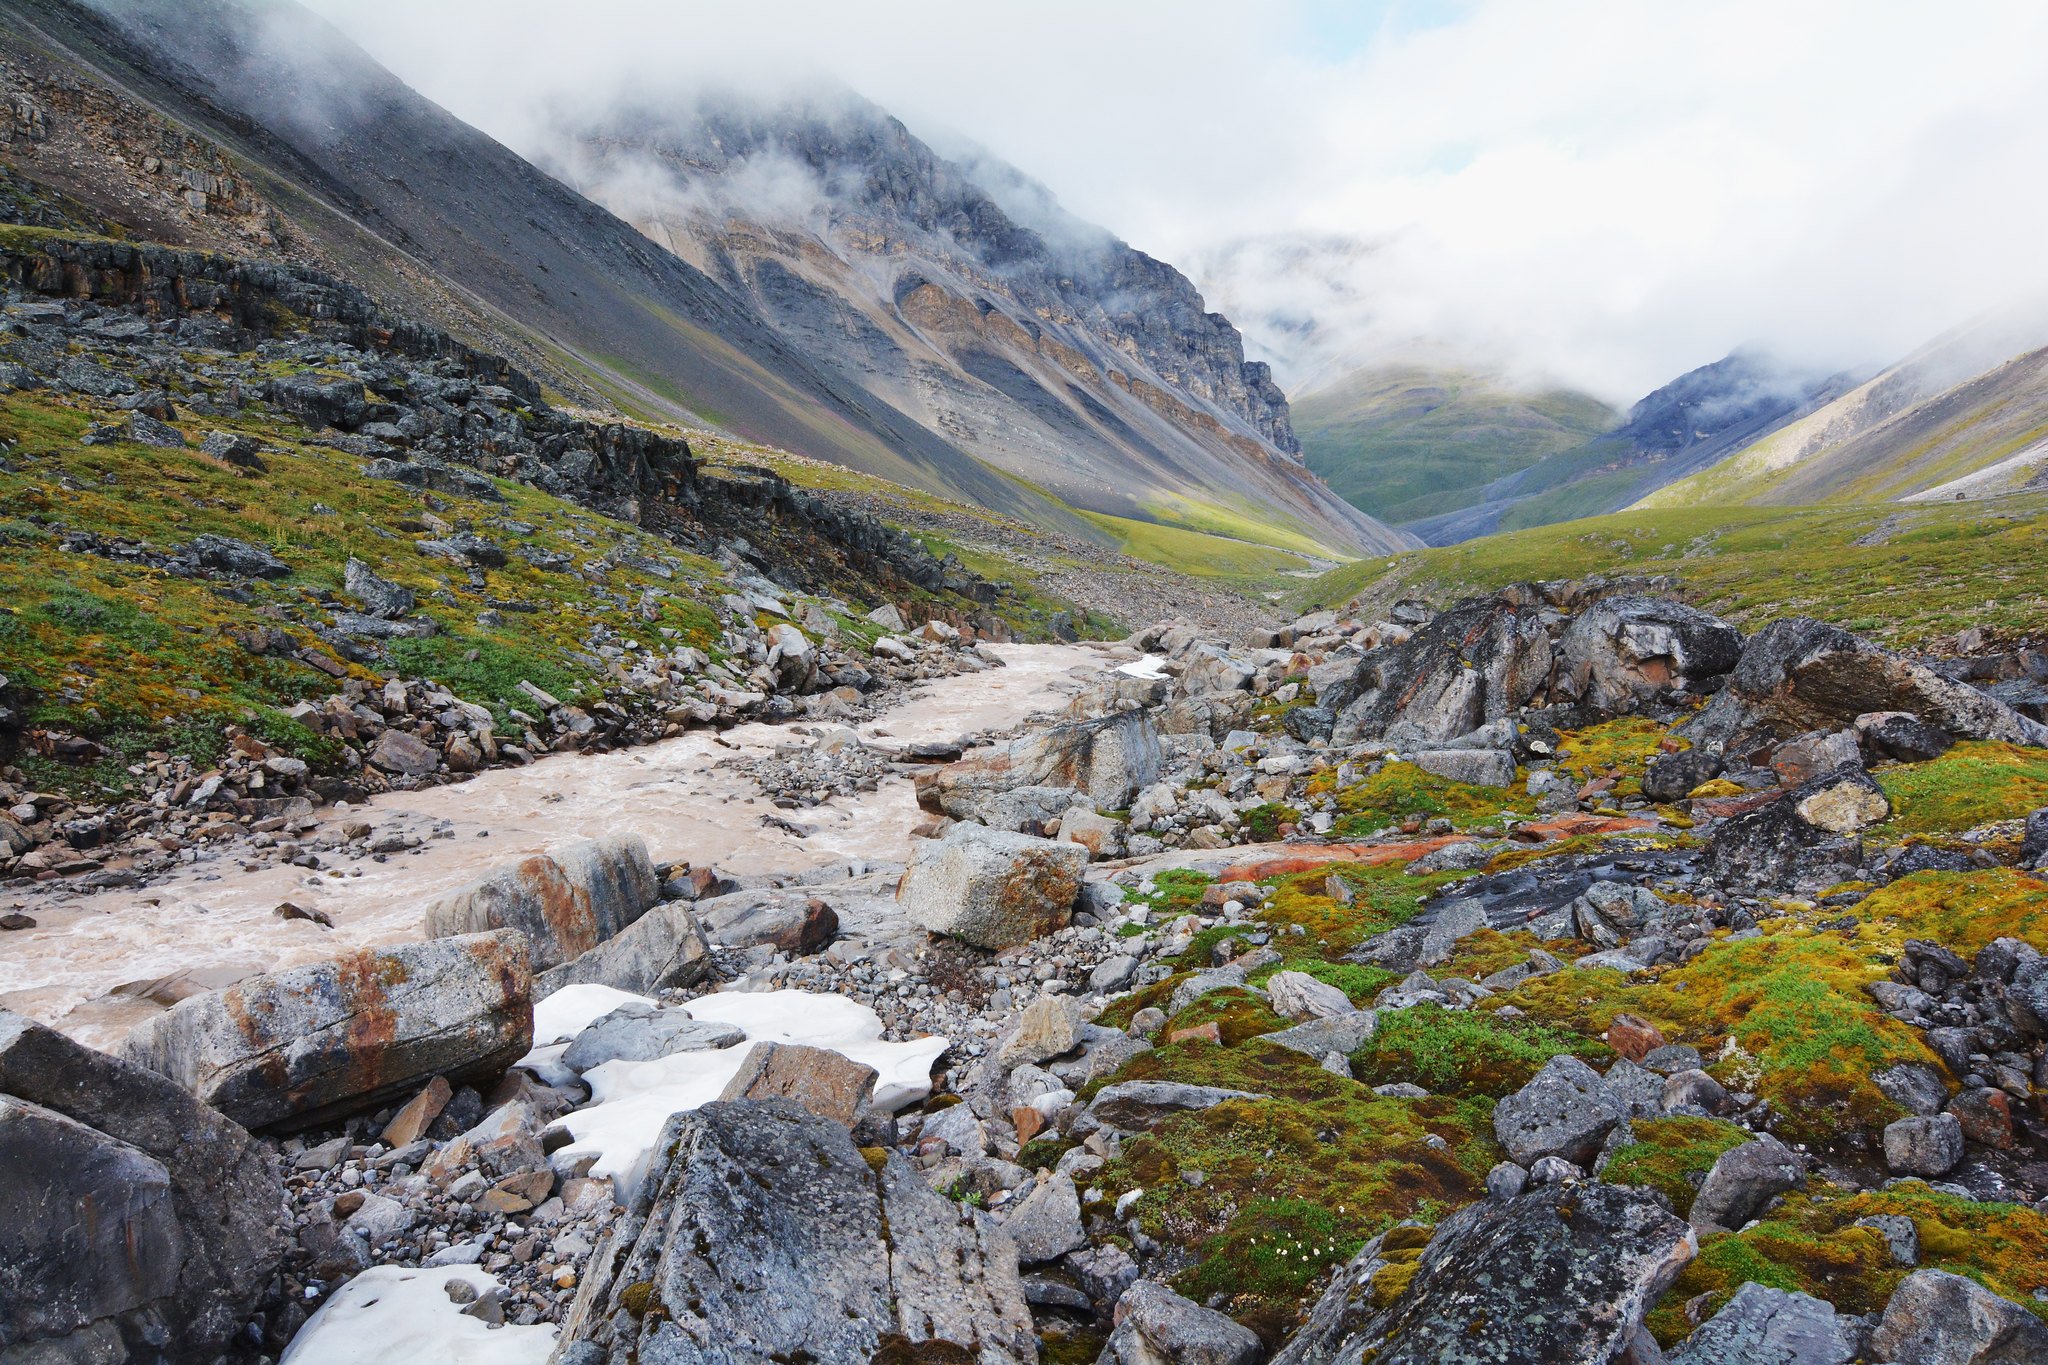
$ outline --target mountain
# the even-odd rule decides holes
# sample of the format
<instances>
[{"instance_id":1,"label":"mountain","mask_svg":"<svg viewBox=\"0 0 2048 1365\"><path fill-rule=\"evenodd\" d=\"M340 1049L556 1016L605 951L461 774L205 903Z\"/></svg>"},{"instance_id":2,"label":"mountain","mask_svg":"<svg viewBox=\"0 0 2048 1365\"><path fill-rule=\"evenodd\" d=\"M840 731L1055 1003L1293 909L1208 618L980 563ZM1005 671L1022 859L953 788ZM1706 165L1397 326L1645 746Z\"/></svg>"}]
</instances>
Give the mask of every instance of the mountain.
<instances>
[{"instance_id":1,"label":"mountain","mask_svg":"<svg viewBox=\"0 0 2048 1365\"><path fill-rule=\"evenodd\" d=\"M1813 412L1738 451L1709 469L1644 498L1642 506L1681 506L1689 503L1797 505L1975 496L2015 490L2034 482L2048 463L2048 332L2035 309L1978 321L1950 332Z\"/></svg>"},{"instance_id":2,"label":"mountain","mask_svg":"<svg viewBox=\"0 0 2048 1365\"><path fill-rule=\"evenodd\" d=\"M722 285L788 344L831 376L1013 476L1092 513L1213 530L1309 548L1384 550L1403 543L1335 498L1300 462L1287 402L1264 362L1246 360L1241 336L1179 272L1064 212L1046 189L991 157L964 164L943 158L883 110L847 91L771 103L725 94L631 100L583 114L556 112L569 139L541 157L562 178Z\"/></svg>"},{"instance_id":3,"label":"mountain","mask_svg":"<svg viewBox=\"0 0 2048 1365\"><path fill-rule=\"evenodd\" d=\"M1485 487L1471 507L1417 520L1406 528L1431 545L1443 545L1488 534L1618 510L1671 483L1707 467L1847 392L1856 381L1847 376L1819 376L1793 368L1759 353L1742 350L1687 373L1638 401L1618 427L1579 446L1544 458Z\"/></svg>"},{"instance_id":4,"label":"mountain","mask_svg":"<svg viewBox=\"0 0 2048 1365\"><path fill-rule=\"evenodd\" d=\"M1501 378L1444 366L1404 364L1367 367L1298 396L1292 407L1306 462L1341 496L1371 514L1394 524L1454 512L1477 501L1486 485L1593 440L1613 426L1618 414L1601 400L1568 389L1534 390Z\"/></svg>"},{"instance_id":5,"label":"mountain","mask_svg":"<svg viewBox=\"0 0 2048 1365\"><path fill-rule=\"evenodd\" d=\"M323 267L524 365L560 396L592 406L704 425L971 502L1062 532L1101 540L1101 528L1034 484L1059 461L1052 433L1075 437L1064 478L1043 481L1085 508L1124 515L1135 512L1347 553L1405 543L1331 494L1293 456L1284 400L1177 272L1134 252L1097 253L1104 268L1071 296L1032 297L1055 314L1043 323L1001 292L1004 272L1032 256L1031 233L1009 222L991 199L891 181L946 169L914 158L880 168L889 192L864 228L890 240L957 227L957 217L891 228L890 213L915 201L959 207L990 252L978 287L966 287L908 256L850 260L892 303L910 308L891 324L907 338L944 334L925 351L951 356L955 373L924 373L930 356L900 342L902 370L863 382L859 361L790 322L791 307L762 308L767 294L804 273L764 271L762 291L744 290L654 242L568 185L418 95L326 24L291 4L252 6L232 0L4 0L0 16L15 92L47 115L36 136L12 144L45 182L154 239ZM1102 315L1144 323L1076 345L1091 287ZM970 344L965 332L1002 330L998 315L1046 341ZM957 402L913 402L926 383L965 390ZM1011 426L1027 434L1007 443L988 434Z\"/></svg>"}]
</instances>

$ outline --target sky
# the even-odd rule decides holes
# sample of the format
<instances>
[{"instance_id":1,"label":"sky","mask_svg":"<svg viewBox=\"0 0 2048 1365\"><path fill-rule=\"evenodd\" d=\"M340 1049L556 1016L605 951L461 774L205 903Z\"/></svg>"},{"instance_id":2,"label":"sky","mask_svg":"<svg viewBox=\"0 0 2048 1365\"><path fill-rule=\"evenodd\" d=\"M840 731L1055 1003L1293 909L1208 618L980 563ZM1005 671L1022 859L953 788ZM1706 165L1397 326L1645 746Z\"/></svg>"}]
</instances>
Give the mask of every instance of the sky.
<instances>
[{"instance_id":1,"label":"sky","mask_svg":"<svg viewBox=\"0 0 2048 1365\"><path fill-rule=\"evenodd\" d=\"M1348 364L1419 352L1628 402L1679 373L1746 345L1825 371L1878 365L1981 313L2048 296L2048 7L2026 0L1690 0L1388 0L1348 5L1326 0L1056 0L976 6L930 0L758 0L717 5L680 0L313 0L309 3L425 94L516 148L532 147L549 96L711 80L778 91L835 78L882 104L937 146L979 145L1048 185L1067 209L1184 268L1278 358L1290 388ZM1274 314L1316 319L1317 348L1276 341L1263 322Z\"/></svg>"}]
</instances>

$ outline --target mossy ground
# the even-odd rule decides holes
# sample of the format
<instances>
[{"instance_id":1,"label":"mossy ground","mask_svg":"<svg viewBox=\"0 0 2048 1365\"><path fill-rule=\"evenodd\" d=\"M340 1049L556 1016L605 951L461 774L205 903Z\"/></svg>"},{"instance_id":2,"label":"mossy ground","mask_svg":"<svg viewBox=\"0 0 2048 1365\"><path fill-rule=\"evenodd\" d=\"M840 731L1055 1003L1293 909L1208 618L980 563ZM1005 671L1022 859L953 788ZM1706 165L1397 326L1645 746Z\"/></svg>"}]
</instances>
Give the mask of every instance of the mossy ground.
<instances>
[{"instance_id":1,"label":"mossy ground","mask_svg":"<svg viewBox=\"0 0 2048 1365\"><path fill-rule=\"evenodd\" d=\"M1616 780L1608 795L1617 800L1641 795L1641 780L1648 763L1670 738L1671 727L1644 717L1629 716L1575 731L1563 732L1557 767L1582 783L1609 776ZM1678 747L1687 747L1683 741L1677 741Z\"/></svg>"},{"instance_id":2,"label":"mossy ground","mask_svg":"<svg viewBox=\"0 0 2048 1365\"><path fill-rule=\"evenodd\" d=\"M1999 820L2017 819L2048 803L2048 751L1989 741L1962 741L1934 760L1882 768L1875 776L1894 808L1884 831L1899 834L1957 833Z\"/></svg>"},{"instance_id":3,"label":"mossy ground","mask_svg":"<svg viewBox=\"0 0 2048 1365\"><path fill-rule=\"evenodd\" d=\"M1411 817L1448 819L1459 828L1494 824L1504 819L1526 818L1535 807L1522 788L1493 788L1458 782L1432 774L1408 762L1393 761L1384 764L1378 772L1335 793L1340 814L1331 832L1338 838L1354 838L1370 834Z\"/></svg>"},{"instance_id":4,"label":"mossy ground","mask_svg":"<svg viewBox=\"0 0 2048 1365\"><path fill-rule=\"evenodd\" d=\"M110 758L96 769L39 768L38 783L89 792L119 786L128 765L152 749L217 750L220 724L239 722L314 763L333 756L277 710L334 688L333 678L293 658L249 653L229 632L259 626L282 629L301 649L336 657L291 615L322 619L337 597L350 556L415 592L442 632L431 639L394 642L393 671L437 678L466 699L501 710L521 703L515 684L526 679L567 700L594 694L600 671L583 656L594 632L657 646L716 643L716 619L708 605L724 589L716 567L633 528L513 482L498 483L503 503L437 497L442 520L499 541L568 554L602 581L603 593L578 574L545 573L514 555L475 589L464 572L413 548L429 532L427 495L397 483L362 477L355 457L312 443L307 432L255 419L179 423L191 440L212 429L243 431L263 442L268 472L244 472L198 453L119 442L84 447L77 440L100 414L41 393L13 393L0 400L0 436L7 448L0 479L0 672L35 694L29 723L79 733L109 746ZM244 601L210 580L177 578L130 563L57 549L58 534L71 527L144 542L167 552L206 532L259 544L293 566L289 579L248 583ZM532 604L487 626L478 619L493 599ZM671 579L633 568L628 559L661 559L677 566ZM351 665L347 671L373 681L380 675Z\"/></svg>"},{"instance_id":5,"label":"mossy ground","mask_svg":"<svg viewBox=\"0 0 2048 1365\"><path fill-rule=\"evenodd\" d=\"M1710 1118L1677 1115L1631 1121L1632 1141L1614 1150L1601 1176L1607 1182L1652 1188L1664 1194L1680 1217L1688 1214L1699 1184L1721 1154L1752 1139L1753 1134L1737 1125Z\"/></svg>"},{"instance_id":6,"label":"mossy ground","mask_svg":"<svg viewBox=\"0 0 2048 1365\"><path fill-rule=\"evenodd\" d=\"M1535 1020L1469 1010L1449 1010L1426 1004L1380 1012L1376 1035L1352 1057L1354 1075L1368 1084L1407 1082L1436 1093L1498 1098L1522 1088L1554 1055L1579 1055L1601 1069L1614 1059L1606 1044Z\"/></svg>"}]
</instances>

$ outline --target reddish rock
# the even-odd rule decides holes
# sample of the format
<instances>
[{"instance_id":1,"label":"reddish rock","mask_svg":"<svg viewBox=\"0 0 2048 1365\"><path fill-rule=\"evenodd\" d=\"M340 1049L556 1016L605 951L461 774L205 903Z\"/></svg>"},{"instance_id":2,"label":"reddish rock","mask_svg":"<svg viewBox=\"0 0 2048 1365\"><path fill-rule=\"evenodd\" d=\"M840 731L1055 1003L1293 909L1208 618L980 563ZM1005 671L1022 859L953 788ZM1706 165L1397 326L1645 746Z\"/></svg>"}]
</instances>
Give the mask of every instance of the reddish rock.
<instances>
[{"instance_id":1,"label":"reddish rock","mask_svg":"<svg viewBox=\"0 0 2048 1365\"><path fill-rule=\"evenodd\" d=\"M1167 1040L1168 1044L1196 1041L1205 1041L1216 1045L1221 1045L1220 1024L1213 1020L1199 1026L1175 1030L1168 1034Z\"/></svg>"},{"instance_id":2,"label":"reddish rock","mask_svg":"<svg viewBox=\"0 0 2048 1365\"><path fill-rule=\"evenodd\" d=\"M452 1088L444 1076L436 1076L396 1114L380 1135L380 1139L387 1147L396 1150L420 1139L452 1098Z\"/></svg>"},{"instance_id":3,"label":"reddish rock","mask_svg":"<svg viewBox=\"0 0 2048 1365\"><path fill-rule=\"evenodd\" d=\"M1979 1144L2001 1150L2010 1149L2016 1138L2009 1097L2002 1091L1988 1086L1961 1092L1950 1101L1946 1111L1956 1118L1966 1138Z\"/></svg>"},{"instance_id":4,"label":"reddish rock","mask_svg":"<svg viewBox=\"0 0 2048 1365\"><path fill-rule=\"evenodd\" d=\"M1606 1043L1619 1055L1632 1062L1640 1062L1648 1053L1666 1045L1667 1039L1655 1025L1637 1016L1624 1013L1615 1016L1604 1036Z\"/></svg>"},{"instance_id":5,"label":"reddish rock","mask_svg":"<svg viewBox=\"0 0 2048 1365\"><path fill-rule=\"evenodd\" d=\"M1047 1125L1046 1117L1036 1108L1027 1105L1015 1107L1011 1111L1011 1117L1019 1143L1028 1142L1045 1129Z\"/></svg>"}]
</instances>

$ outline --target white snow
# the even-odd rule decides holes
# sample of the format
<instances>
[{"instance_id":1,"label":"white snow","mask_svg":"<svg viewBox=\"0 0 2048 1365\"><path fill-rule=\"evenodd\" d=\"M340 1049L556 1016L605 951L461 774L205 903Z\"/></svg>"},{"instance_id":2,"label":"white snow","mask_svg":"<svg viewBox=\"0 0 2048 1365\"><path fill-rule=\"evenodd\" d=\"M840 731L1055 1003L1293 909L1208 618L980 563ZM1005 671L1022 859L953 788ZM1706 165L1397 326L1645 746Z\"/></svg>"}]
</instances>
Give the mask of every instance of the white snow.
<instances>
[{"instance_id":1,"label":"white snow","mask_svg":"<svg viewBox=\"0 0 2048 1365\"><path fill-rule=\"evenodd\" d=\"M884 1041L881 1019L872 1009L844 996L790 990L757 993L731 992L701 997L680 1008L696 1019L730 1024L744 1031L747 1041L724 1049L681 1053L649 1061L611 1061L592 1069L582 1077L593 1089L592 1102L551 1124L574 1138L562 1155L597 1154L592 1174L615 1179L623 1197L636 1189L645 1173L648 1158L668 1118L716 1100L740 1068L753 1043L765 1041L802 1044L827 1049L877 1069L874 1104L893 1111L930 1094L930 1069L949 1042L943 1035L902 1042ZM557 1011L565 1022L596 1005L594 998L581 998ZM541 1062L554 1063L559 1048L535 1049ZM588 1017L594 1019L620 1003L615 999ZM559 993L605 990L601 987L570 987ZM555 997L550 997L536 1008L537 1019ZM537 1022L536 1039L544 1036Z\"/></svg>"},{"instance_id":2,"label":"white snow","mask_svg":"<svg viewBox=\"0 0 2048 1365\"><path fill-rule=\"evenodd\" d=\"M547 1325L491 1327L478 1318L466 1316L443 1288L450 1280L465 1280L480 1295L500 1285L496 1277L472 1265L417 1270L396 1266L375 1266L355 1276L306 1321L282 1356L286 1365L398 1365L402 1362L432 1362L436 1365L544 1365L554 1350L557 1329Z\"/></svg>"},{"instance_id":3,"label":"white snow","mask_svg":"<svg viewBox=\"0 0 2048 1365\"><path fill-rule=\"evenodd\" d=\"M1163 669L1164 657L1148 653L1138 660L1120 665L1116 671L1124 675L1140 679L1151 680L1164 678L1168 676Z\"/></svg>"}]
</instances>

